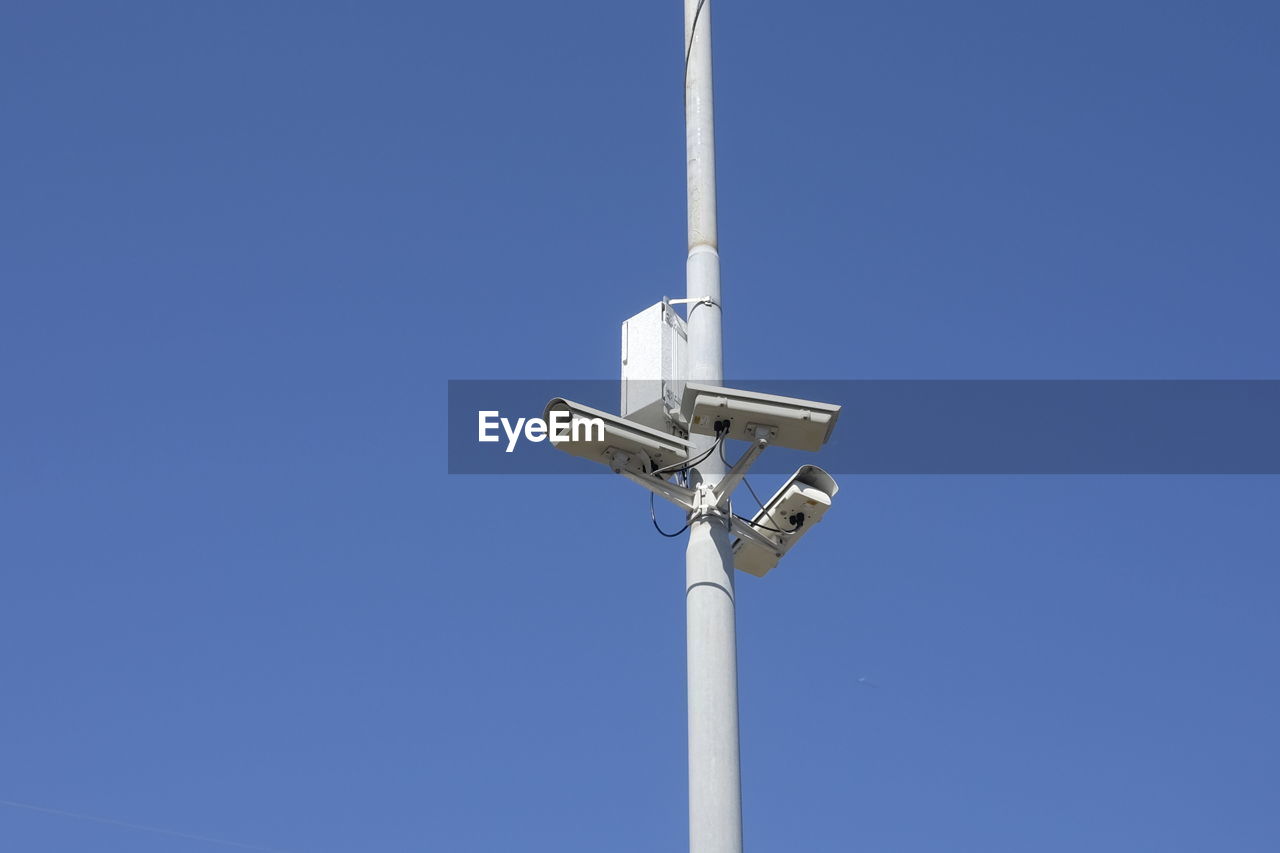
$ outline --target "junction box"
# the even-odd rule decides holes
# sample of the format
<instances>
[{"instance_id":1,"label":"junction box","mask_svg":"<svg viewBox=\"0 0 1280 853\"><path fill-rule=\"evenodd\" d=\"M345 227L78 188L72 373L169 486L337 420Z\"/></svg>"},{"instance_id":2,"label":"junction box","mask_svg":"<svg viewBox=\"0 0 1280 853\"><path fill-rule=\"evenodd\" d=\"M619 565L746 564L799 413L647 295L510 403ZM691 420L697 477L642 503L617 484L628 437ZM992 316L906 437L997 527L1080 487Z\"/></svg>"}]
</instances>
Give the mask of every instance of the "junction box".
<instances>
[{"instance_id":1,"label":"junction box","mask_svg":"<svg viewBox=\"0 0 1280 853\"><path fill-rule=\"evenodd\" d=\"M670 304L664 301L649 307L624 321L621 328L621 382L620 413L623 417L654 429L681 436L688 435L681 409L687 366L687 323Z\"/></svg>"}]
</instances>

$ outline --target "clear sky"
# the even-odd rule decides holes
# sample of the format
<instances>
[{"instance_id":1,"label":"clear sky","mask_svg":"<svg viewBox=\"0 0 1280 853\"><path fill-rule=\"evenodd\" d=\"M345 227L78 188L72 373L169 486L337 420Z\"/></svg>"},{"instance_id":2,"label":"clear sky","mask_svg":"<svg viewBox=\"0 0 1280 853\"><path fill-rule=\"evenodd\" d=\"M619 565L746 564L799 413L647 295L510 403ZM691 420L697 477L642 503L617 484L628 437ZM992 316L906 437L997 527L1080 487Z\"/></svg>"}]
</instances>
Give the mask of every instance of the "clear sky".
<instances>
[{"instance_id":1,"label":"clear sky","mask_svg":"<svg viewBox=\"0 0 1280 853\"><path fill-rule=\"evenodd\" d=\"M683 549L651 531L646 499L618 477L447 477L443 404L447 378L606 378L616 374L619 321L685 286L680 3L64 3L7 3L0 33L0 800L300 853L681 850L686 843ZM714 11L727 369L738 376L834 378L1280 378L1279 11L1265 2L719 2ZM905 477L847 477L833 512L769 578L738 581L745 839L751 851L1273 851L1280 848L1277 477ZM0 848L25 853L201 853L214 843L0 804Z\"/></svg>"}]
</instances>

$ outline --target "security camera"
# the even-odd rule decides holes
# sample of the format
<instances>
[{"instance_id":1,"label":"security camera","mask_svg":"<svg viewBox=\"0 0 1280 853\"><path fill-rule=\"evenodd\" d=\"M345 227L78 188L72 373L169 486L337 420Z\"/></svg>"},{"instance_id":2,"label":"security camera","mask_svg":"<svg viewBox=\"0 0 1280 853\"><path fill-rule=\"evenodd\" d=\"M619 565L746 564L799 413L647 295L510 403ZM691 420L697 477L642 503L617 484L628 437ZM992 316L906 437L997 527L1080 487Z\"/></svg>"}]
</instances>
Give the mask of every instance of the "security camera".
<instances>
[{"instance_id":1,"label":"security camera","mask_svg":"<svg viewBox=\"0 0 1280 853\"><path fill-rule=\"evenodd\" d=\"M544 411L549 441L557 448L569 454L605 464L616 472L628 471L642 475L682 463L691 456L692 444L686 440L563 398L555 398L548 403Z\"/></svg>"},{"instance_id":2,"label":"security camera","mask_svg":"<svg viewBox=\"0 0 1280 853\"><path fill-rule=\"evenodd\" d=\"M738 538L733 547L735 568L762 578L796 542L823 517L838 489L837 483L827 472L815 466L805 465L800 468L772 497L750 522L752 529L777 547L769 549L746 538Z\"/></svg>"},{"instance_id":3,"label":"security camera","mask_svg":"<svg viewBox=\"0 0 1280 853\"><path fill-rule=\"evenodd\" d=\"M751 441L766 438L771 445L815 452L828 440L842 407L837 405L689 382L685 387L681 408L691 433L710 435L724 434L729 438Z\"/></svg>"}]
</instances>

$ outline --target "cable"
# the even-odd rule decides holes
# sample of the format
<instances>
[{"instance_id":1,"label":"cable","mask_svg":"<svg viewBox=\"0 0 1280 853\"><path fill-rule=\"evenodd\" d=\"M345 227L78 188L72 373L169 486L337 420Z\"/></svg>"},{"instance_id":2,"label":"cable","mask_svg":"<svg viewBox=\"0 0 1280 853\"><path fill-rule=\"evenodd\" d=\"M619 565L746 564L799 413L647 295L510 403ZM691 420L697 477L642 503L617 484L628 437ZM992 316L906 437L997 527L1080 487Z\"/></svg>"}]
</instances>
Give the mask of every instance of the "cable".
<instances>
[{"instance_id":1,"label":"cable","mask_svg":"<svg viewBox=\"0 0 1280 853\"><path fill-rule=\"evenodd\" d=\"M689 63L696 32L697 26L705 0L699 0L690 30L689 42L687 46L684 67L684 83L686 87L686 100L687 98L687 79ZM692 313L692 305L688 313Z\"/></svg>"},{"instance_id":2,"label":"cable","mask_svg":"<svg viewBox=\"0 0 1280 853\"><path fill-rule=\"evenodd\" d=\"M655 494L650 491L650 501L651 519L656 530L665 537L672 538L679 536L689 528L690 522L687 521L685 525L679 530L673 533L669 533L663 530L656 519L655 499Z\"/></svg>"},{"instance_id":3,"label":"cable","mask_svg":"<svg viewBox=\"0 0 1280 853\"><path fill-rule=\"evenodd\" d=\"M782 530L768 526L734 513L734 517L756 528L779 534L791 534L797 532L800 528L800 524L791 530Z\"/></svg>"},{"instance_id":4,"label":"cable","mask_svg":"<svg viewBox=\"0 0 1280 853\"><path fill-rule=\"evenodd\" d=\"M743 481L744 483L762 511L765 510L765 506L744 476Z\"/></svg>"},{"instance_id":5,"label":"cable","mask_svg":"<svg viewBox=\"0 0 1280 853\"><path fill-rule=\"evenodd\" d=\"M657 476L673 470L678 481L683 480L686 486L690 480L688 472L707 459L718 450L721 458L724 459L723 445L729 430L718 428L712 446L695 458L661 468L649 473L653 476ZM691 521L687 521L685 525L674 533L669 533L663 530L656 520L655 493L650 491L650 502L651 520L656 530L665 537L672 538L680 535L689 528ZM667 477L661 477L664 481Z\"/></svg>"},{"instance_id":6,"label":"cable","mask_svg":"<svg viewBox=\"0 0 1280 853\"><path fill-rule=\"evenodd\" d=\"M797 525L793 530L782 530L759 523L740 515L734 514L734 516L754 527L776 533L783 534L795 533L799 530L801 525ZM753 489L745 476L741 480L764 513L772 520L772 515L767 513L765 506ZM720 456L727 466L729 464L724 452L723 443L720 448Z\"/></svg>"},{"instance_id":7,"label":"cable","mask_svg":"<svg viewBox=\"0 0 1280 853\"><path fill-rule=\"evenodd\" d=\"M724 435L717 434L716 441L710 448L695 459L676 463L650 472L651 475L658 475L676 469L677 474L685 472L704 461L723 444Z\"/></svg>"},{"instance_id":8,"label":"cable","mask_svg":"<svg viewBox=\"0 0 1280 853\"><path fill-rule=\"evenodd\" d=\"M762 511L765 509L765 506L752 487L745 476L743 476L742 481ZM723 444L720 449L720 456L727 466L732 467L725 456Z\"/></svg>"},{"instance_id":9,"label":"cable","mask_svg":"<svg viewBox=\"0 0 1280 853\"><path fill-rule=\"evenodd\" d=\"M654 471L650 474L656 476L675 469L674 473L678 480L682 479L687 486L689 479L688 472L702 462L719 449L723 457L722 447L725 438L724 434L718 432L715 441L711 447L694 459L674 464ZM674 538L682 534L689 528L691 521L687 521L684 526L674 533L669 533L663 530L656 519L655 498L655 493L650 492L650 502L651 520L656 530L666 538Z\"/></svg>"},{"instance_id":10,"label":"cable","mask_svg":"<svg viewBox=\"0 0 1280 853\"><path fill-rule=\"evenodd\" d=\"M695 460L685 460L660 468L653 470L650 475L655 476L673 471L677 475L684 473L690 468L705 460L706 453ZM714 444L711 450L715 449Z\"/></svg>"}]
</instances>

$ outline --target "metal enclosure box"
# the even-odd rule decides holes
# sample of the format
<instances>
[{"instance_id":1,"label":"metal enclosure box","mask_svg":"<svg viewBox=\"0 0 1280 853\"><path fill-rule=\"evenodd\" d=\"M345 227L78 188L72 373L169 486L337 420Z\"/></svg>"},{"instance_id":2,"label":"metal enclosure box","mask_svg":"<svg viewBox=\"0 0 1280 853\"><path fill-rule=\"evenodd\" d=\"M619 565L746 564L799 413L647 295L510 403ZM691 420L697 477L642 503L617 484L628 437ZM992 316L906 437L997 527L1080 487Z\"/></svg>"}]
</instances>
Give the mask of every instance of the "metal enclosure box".
<instances>
[{"instance_id":1,"label":"metal enclosure box","mask_svg":"<svg viewBox=\"0 0 1280 853\"><path fill-rule=\"evenodd\" d=\"M687 323L667 302L660 302L625 320L621 328L621 383L620 414L627 419L668 434L685 434L683 417L680 410L684 390L687 362Z\"/></svg>"}]
</instances>

